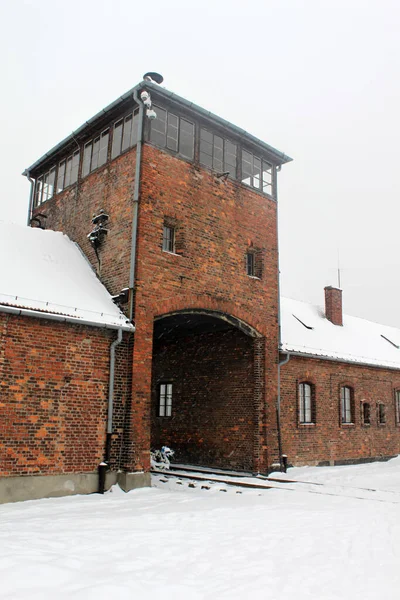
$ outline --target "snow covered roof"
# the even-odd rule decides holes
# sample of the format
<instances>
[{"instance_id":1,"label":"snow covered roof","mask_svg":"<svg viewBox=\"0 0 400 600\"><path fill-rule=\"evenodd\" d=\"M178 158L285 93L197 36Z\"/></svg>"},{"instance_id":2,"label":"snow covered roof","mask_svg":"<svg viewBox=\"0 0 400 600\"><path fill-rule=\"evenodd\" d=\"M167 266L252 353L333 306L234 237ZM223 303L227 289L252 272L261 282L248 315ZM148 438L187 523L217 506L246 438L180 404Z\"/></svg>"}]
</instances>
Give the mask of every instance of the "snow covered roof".
<instances>
[{"instance_id":1,"label":"snow covered roof","mask_svg":"<svg viewBox=\"0 0 400 600\"><path fill-rule=\"evenodd\" d=\"M326 318L323 308L298 301L281 297L281 328L282 350L325 358L337 359L350 362L395 368L400 368L400 329L379 324L355 317L343 315L343 326L334 325Z\"/></svg>"},{"instance_id":2,"label":"snow covered roof","mask_svg":"<svg viewBox=\"0 0 400 600\"><path fill-rule=\"evenodd\" d=\"M69 320L84 321L94 325L113 328L120 327L126 330L134 330L133 326L128 322L126 317L113 302L109 293L96 276L87 260L77 245L62 233L53 231L27 227L0 221L0 254L1 260L0 297L0 309L6 307L16 307L27 310L65 316Z\"/></svg>"}]
</instances>

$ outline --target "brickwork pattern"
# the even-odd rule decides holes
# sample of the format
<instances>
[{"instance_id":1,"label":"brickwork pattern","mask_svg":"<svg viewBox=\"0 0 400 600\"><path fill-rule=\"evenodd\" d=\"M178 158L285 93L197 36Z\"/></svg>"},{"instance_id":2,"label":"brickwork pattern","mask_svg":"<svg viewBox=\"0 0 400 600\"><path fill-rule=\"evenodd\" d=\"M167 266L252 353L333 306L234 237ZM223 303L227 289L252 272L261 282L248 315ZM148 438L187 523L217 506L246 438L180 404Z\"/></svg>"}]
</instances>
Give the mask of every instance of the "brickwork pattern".
<instances>
[{"instance_id":1,"label":"brickwork pattern","mask_svg":"<svg viewBox=\"0 0 400 600\"><path fill-rule=\"evenodd\" d=\"M152 445L155 449L167 444L176 451L175 461L195 464L247 469L251 469L256 416L254 397L253 354L253 339L234 328L228 331L179 337L169 343L155 343L152 389ZM165 381L173 383L172 417L158 416L159 383Z\"/></svg>"},{"instance_id":2,"label":"brickwork pattern","mask_svg":"<svg viewBox=\"0 0 400 600\"><path fill-rule=\"evenodd\" d=\"M0 419L1 423L0 448L0 476L6 476L95 472L99 463L104 458L109 375L109 347L115 336L115 332L0 313ZM126 383L123 378L124 362L124 352L120 352L116 377L116 413L123 413L121 406L126 393ZM122 427L117 417L117 429Z\"/></svg>"},{"instance_id":3,"label":"brickwork pattern","mask_svg":"<svg viewBox=\"0 0 400 600\"><path fill-rule=\"evenodd\" d=\"M394 391L400 388L400 372L389 370L293 356L281 370L281 415L283 452L287 454L289 462L297 465L336 461L340 462L395 455L400 453L400 427L396 423ZM298 385L301 381L312 383L314 390L316 414L315 425L303 425L298 423ZM340 388L344 385L350 386L354 392L354 424L341 424L340 413ZM362 425L361 406L363 402L369 402L371 409L371 426ZM378 425L377 405L382 401L386 407L386 425Z\"/></svg>"}]
</instances>

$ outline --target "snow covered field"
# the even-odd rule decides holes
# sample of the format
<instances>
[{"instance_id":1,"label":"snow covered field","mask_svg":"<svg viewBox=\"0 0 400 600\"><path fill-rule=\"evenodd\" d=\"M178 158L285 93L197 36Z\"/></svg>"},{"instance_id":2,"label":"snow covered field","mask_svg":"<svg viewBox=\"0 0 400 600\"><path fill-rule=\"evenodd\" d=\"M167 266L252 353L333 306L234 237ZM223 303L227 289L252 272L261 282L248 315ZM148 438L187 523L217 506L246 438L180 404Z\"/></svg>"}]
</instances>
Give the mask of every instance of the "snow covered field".
<instances>
[{"instance_id":1,"label":"snow covered field","mask_svg":"<svg viewBox=\"0 0 400 600\"><path fill-rule=\"evenodd\" d=\"M217 599L320 600L398 600L400 596L400 457L389 462L345 467L290 469L287 478L319 483L277 484L279 489L252 490L220 484L186 483L178 484L161 476L154 477L155 487L125 494L118 488L102 497L97 495L41 500L0 506L0 596L2 600L93 599L146 599L179 600ZM211 489L200 489L203 484Z\"/></svg>"}]
</instances>

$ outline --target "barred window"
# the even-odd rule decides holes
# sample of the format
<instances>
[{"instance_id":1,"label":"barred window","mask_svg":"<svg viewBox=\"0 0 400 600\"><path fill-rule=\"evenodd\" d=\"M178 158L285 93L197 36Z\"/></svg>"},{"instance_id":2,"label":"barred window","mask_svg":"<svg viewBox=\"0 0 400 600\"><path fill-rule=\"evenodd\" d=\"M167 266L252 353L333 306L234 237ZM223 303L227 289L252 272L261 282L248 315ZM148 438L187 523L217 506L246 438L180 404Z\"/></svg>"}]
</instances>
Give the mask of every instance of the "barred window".
<instances>
[{"instance_id":1,"label":"barred window","mask_svg":"<svg viewBox=\"0 0 400 600\"><path fill-rule=\"evenodd\" d=\"M159 417L170 417L172 414L172 383L162 383L159 387Z\"/></svg>"}]
</instances>

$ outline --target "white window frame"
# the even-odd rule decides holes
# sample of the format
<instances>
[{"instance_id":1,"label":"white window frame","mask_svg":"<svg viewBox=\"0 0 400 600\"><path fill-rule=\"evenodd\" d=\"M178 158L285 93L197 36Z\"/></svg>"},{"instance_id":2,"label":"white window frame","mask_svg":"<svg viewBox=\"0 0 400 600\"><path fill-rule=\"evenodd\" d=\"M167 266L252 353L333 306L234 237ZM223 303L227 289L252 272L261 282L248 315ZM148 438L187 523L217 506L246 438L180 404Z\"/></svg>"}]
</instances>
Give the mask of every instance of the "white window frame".
<instances>
[{"instance_id":1,"label":"white window frame","mask_svg":"<svg viewBox=\"0 0 400 600\"><path fill-rule=\"evenodd\" d=\"M306 382L302 382L298 384L299 398L299 423L308 425L309 424L314 424L313 418L313 414L312 406L313 400L312 396L313 396L312 384Z\"/></svg>"},{"instance_id":2,"label":"white window frame","mask_svg":"<svg viewBox=\"0 0 400 600\"><path fill-rule=\"evenodd\" d=\"M354 424L353 418L352 403L352 395L353 391L350 386L341 386L341 424Z\"/></svg>"},{"instance_id":3,"label":"white window frame","mask_svg":"<svg viewBox=\"0 0 400 600\"><path fill-rule=\"evenodd\" d=\"M173 388L173 384L170 382L164 382L159 385L159 395L158 412L158 416L163 417L172 417L172 406Z\"/></svg>"}]
</instances>

